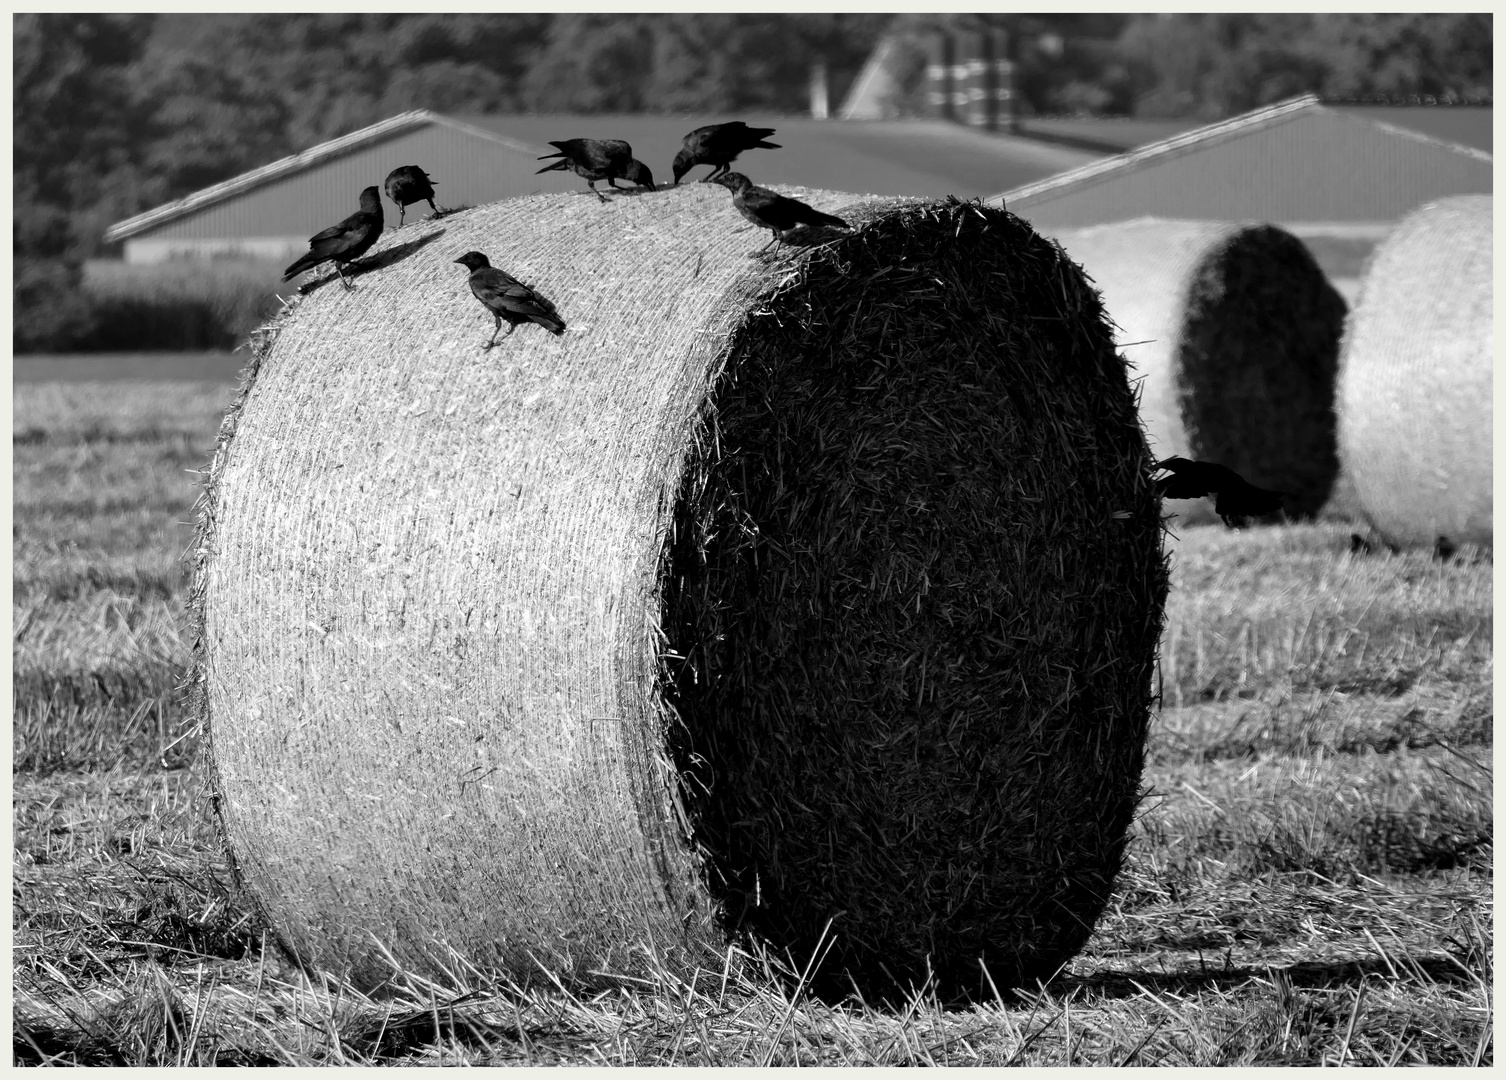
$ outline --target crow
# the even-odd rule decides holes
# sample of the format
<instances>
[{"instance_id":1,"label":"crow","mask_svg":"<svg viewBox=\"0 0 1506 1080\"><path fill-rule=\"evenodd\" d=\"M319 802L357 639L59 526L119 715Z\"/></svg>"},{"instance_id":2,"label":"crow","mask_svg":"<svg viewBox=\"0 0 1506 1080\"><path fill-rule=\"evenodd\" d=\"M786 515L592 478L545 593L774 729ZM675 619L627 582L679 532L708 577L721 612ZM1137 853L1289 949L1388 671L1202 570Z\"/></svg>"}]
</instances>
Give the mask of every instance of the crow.
<instances>
[{"instance_id":1,"label":"crow","mask_svg":"<svg viewBox=\"0 0 1506 1080\"><path fill-rule=\"evenodd\" d=\"M1445 535L1439 534L1435 542L1433 552L1435 559L1446 562L1457 552L1457 546Z\"/></svg>"},{"instance_id":2,"label":"crow","mask_svg":"<svg viewBox=\"0 0 1506 1080\"><path fill-rule=\"evenodd\" d=\"M679 184L683 175L699 165L709 164L715 167L702 181L710 180L730 170L730 164L745 150L755 148L781 148L779 144L763 141L776 132L773 128L749 128L742 120L701 127L686 135L672 165L675 185Z\"/></svg>"},{"instance_id":3,"label":"crow","mask_svg":"<svg viewBox=\"0 0 1506 1080\"><path fill-rule=\"evenodd\" d=\"M491 349L503 320L509 323L508 337L522 323L533 321L557 335L562 335L566 327L550 302L503 271L490 266L487 255L472 250L453 261L470 269L469 285L476 298L493 314L496 321L492 338L484 348Z\"/></svg>"},{"instance_id":4,"label":"crow","mask_svg":"<svg viewBox=\"0 0 1506 1080\"><path fill-rule=\"evenodd\" d=\"M383 212L378 188L370 185L360 193L361 209L335 225L316 234L310 240L310 251L286 269L282 280L286 281L300 273L326 261L334 261L344 287L353 288L344 273L344 265L357 259L372 247L383 231Z\"/></svg>"},{"instance_id":5,"label":"crow","mask_svg":"<svg viewBox=\"0 0 1506 1080\"><path fill-rule=\"evenodd\" d=\"M821 212L802 202L754 185L747 176L735 172L727 172L711 182L727 187L732 193L734 204L741 214L755 225L772 230L773 236L760 253L777 240L782 245L792 232L804 226L826 226L850 229L850 225L840 218Z\"/></svg>"},{"instance_id":6,"label":"crow","mask_svg":"<svg viewBox=\"0 0 1506 1080\"><path fill-rule=\"evenodd\" d=\"M550 142L559 152L542 156L537 160L562 159L535 171L539 173L550 171L572 171L586 180L592 192L605 203L606 197L594 187L595 181L606 180L612 189L619 190L614 179L622 179L653 191L655 187L651 173L647 166L633 158L631 146L623 140L572 139Z\"/></svg>"},{"instance_id":7,"label":"crow","mask_svg":"<svg viewBox=\"0 0 1506 1080\"><path fill-rule=\"evenodd\" d=\"M1217 494L1215 510L1226 525L1232 528L1242 523L1244 518L1275 513L1281 510L1283 493L1265 490L1250 484L1230 468L1214 463L1193 461L1182 457L1172 457L1156 463L1155 471L1168 470L1173 474L1156 482L1157 493L1163 498L1188 499Z\"/></svg>"},{"instance_id":8,"label":"crow","mask_svg":"<svg viewBox=\"0 0 1506 1080\"><path fill-rule=\"evenodd\" d=\"M426 200L437 217L439 211L433 200L435 194L433 182L419 166L405 165L393 170L386 178L384 188L387 195L400 209L400 219L398 229L402 227L407 205Z\"/></svg>"}]
</instances>

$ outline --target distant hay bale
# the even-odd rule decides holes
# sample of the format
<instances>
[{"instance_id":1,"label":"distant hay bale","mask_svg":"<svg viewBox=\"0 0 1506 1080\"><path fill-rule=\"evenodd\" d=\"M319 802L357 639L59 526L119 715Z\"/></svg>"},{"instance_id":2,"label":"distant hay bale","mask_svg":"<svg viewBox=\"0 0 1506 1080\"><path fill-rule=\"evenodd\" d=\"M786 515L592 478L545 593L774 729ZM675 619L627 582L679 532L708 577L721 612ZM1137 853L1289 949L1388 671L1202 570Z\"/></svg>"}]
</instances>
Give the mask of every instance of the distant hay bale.
<instances>
[{"instance_id":1,"label":"distant hay bale","mask_svg":"<svg viewBox=\"0 0 1506 1080\"><path fill-rule=\"evenodd\" d=\"M1135 373L1143 376L1140 410L1156 458L1178 455L1225 464L1256 485L1288 494L1284 509L1295 517L1313 516L1323 505L1338 470L1333 414L1334 382L1346 305L1299 238L1275 226L1145 219L1061 233L1057 238L1100 288ZM1211 501L1169 504L1183 523L1216 520Z\"/></svg>"},{"instance_id":2,"label":"distant hay bale","mask_svg":"<svg viewBox=\"0 0 1506 1080\"><path fill-rule=\"evenodd\" d=\"M527 978L539 962L570 977L643 973L647 948L673 969L720 964L731 933L747 931L803 965L831 923L822 992L886 993L937 976L943 993L985 990L979 960L1000 986L1046 978L1085 941L1110 894L1136 802L1166 584L1157 501L1146 483L1147 450L1111 328L1079 270L1017 217L988 207L801 192L862 228L844 240L764 262L721 187L690 186L602 203L583 194L520 198L408 228L375 251L384 268L315 290L281 322L223 430L202 513L195 601L202 625L195 670L223 824L242 876L288 947L306 961L374 985L389 973L381 953L434 974L453 959ZM474 248L554 301L571 329L558 339L528 325L483 353L492 324L451 259Z\"/></svg>"},{"instance_id":3,"label":"distant hay bale","mask_svg":"<svg viewBox=\"0 0 1506 1080\"><path fill-rule=\"evenodd\" d=\"M1453 197L1427 205L1407 217L1376 251L1350 322L1344 348L1338 407L1341 453L1366 518L1385 539L1399 546L1432 545L1440 534L1457 542L1492 543L1492 196Z\"/></svg>"}]
</instances>

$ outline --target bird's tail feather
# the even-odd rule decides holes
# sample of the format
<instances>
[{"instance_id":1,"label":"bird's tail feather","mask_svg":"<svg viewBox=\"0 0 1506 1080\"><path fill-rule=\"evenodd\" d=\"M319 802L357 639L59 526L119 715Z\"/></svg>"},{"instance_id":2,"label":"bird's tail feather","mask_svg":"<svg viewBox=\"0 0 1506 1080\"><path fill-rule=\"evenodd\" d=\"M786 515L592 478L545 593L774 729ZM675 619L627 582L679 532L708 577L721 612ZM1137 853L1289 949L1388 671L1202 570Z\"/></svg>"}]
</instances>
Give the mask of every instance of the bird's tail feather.
<instances>
[{"instance_id":1,"label":"bird's tail feather","mask_svg":"<svg viewBox=\"0 0 1506 1080\"><path fill-rule=\"evenodd\" d=\"M311 252L301 257L286 269L281 280L285 282L307 269L311 268L324 260Z\"/></svg>"}]
</instances>

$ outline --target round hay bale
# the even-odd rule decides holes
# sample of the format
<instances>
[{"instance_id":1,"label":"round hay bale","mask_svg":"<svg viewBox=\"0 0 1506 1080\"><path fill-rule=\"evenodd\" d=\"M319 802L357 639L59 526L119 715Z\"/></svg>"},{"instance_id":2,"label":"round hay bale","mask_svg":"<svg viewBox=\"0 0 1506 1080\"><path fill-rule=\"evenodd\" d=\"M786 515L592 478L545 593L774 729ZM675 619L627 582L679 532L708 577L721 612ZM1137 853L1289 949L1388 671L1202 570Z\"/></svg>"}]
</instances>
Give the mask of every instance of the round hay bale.
<instances>
[{"instance_id":1,"label":"round hay bale","mask_svg":"<svg viewBox=\"0 0 1506 1080\"><path fill-rule=\"evenodd\" d=\"M1166 583L1159 513L1128 379L1099 299L1074 264L1014 215L972 204L797 193L861 227L840 241L764 260L721 187L693 186L602 202L577 194L516 199L406 229L374 251L382 269L315 290L281 321L224 428L206 489L195 600L202 624L195 668L222 823L243 879L290 951L306 962L376 985L395 962L433 974L464 962L526 978L542 965L574 979L722 965L729 936L746 932L802 966L825 938L822 992L884 994L937 976L943 992L987 991L979 961L1000 986L1046 978L1084 943L1113 886L1137 796ZM554 302L570 329L560 338L526 325L483 352L493 325L450 260L475 248Z\"/></svg>"},{"instance_id":2,"label":"round hay bale","mask_svg":"<svg viewBox=\"0 0 1506 1080\"><path fill-rule=\"evenodd\" d=\"M1226 464L1257 486L1286 493L1285 510L1293 517L1311 517L1322 507L1338 471L1333 412L1334 383L1346 305L1299 238L1273 225L1143 219L1063 233L1057 238L1102 291L1107 311L1120 329L1119 340L1136 372L1142 376L1140 409L1154 455L1181 456ZM1211 501L1175 504L1182 522L1216 521Z\"/></svg>"},{"instance_id":3,"label":"round hay bale","mask_svg":"<svg viewBox=\"0 0 1506 1080\"><path fill-rule=\"evenodd\" d=\"M1388 542L1400 546L1432 546L1440 534L1455 542L1492 543L1492 196L1463 196L1432 202L1407 217L1374 253L1344 343L1338 407L1341 452L1366 519Z\"/></svg>"}]
</instances>

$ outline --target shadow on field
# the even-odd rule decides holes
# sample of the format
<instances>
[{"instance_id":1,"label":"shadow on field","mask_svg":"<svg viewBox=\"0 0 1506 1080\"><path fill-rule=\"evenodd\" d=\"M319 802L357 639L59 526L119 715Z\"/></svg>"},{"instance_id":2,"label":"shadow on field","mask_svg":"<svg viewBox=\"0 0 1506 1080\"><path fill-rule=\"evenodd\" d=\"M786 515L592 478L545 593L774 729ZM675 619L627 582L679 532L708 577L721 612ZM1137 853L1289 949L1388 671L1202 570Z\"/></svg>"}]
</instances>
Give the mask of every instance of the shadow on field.
<instances>
[{"instance_id":1,"label":"shadow on field","mask_svg":"<svg viewBox=\"0 0 1506 1080\"><path fill-rule=\"evenodd\" d=\"M1335 962L1300 962L1284 966L1277 964L1253 966L1204 966L1200 970L1169 973L1137 972L1104 972L1085 977L1062 976L1051 988L1063 992L1080 988L1086 995L1109 999L1132 998L1147 990L1153 993L1189 994L1208 989L1226 991L1238 988L1255 979L1268 979L1272 971L1284 976L1295 989L1319 989L1356 985L1371 978L1395 982L1399 973L1403 979L1421 974L1440 983L1469 984L1476 980L1455 962L1435 957L1406 957L1400 972L1383 958Z\"/></svg>"},{"instance_id":2,"label":"shadow on field","mask_svg":"<svg viewBox=\"0 0 1506 1080\"><path fill-rule=\"evenodd\" d=\"M360 259L346 267L345 277L353 281L370 273L389 267L406 258L444 235L447 230L439 229L422 237L392 247ZM338 282L340 275L336 270L319 279L300 286L298 292L303 296L334 282Z\"/></svg>"}]
</instances>

